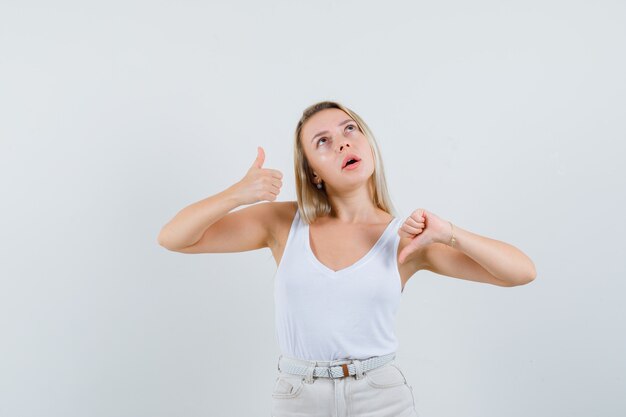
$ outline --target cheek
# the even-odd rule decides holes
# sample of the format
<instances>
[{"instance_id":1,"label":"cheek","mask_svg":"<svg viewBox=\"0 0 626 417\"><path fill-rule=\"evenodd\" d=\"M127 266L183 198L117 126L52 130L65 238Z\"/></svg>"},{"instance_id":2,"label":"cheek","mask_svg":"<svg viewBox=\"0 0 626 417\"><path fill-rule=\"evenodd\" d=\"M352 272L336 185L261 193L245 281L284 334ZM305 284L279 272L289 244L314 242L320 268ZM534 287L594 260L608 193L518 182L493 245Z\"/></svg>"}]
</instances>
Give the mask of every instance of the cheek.
<instances>
[{"instance_id":1,"label":"cheek","mask_svg":"<svg viewBox=\"0 0 626 417\"><path fill-rule=\"evenodd\" d=\"M332 169L333 165L337 163L335 158L333 158L331 154L327 155L322 155L318 158L318 162L321 170L328 171L332 171Z\"/></svg>"}]
</instances>

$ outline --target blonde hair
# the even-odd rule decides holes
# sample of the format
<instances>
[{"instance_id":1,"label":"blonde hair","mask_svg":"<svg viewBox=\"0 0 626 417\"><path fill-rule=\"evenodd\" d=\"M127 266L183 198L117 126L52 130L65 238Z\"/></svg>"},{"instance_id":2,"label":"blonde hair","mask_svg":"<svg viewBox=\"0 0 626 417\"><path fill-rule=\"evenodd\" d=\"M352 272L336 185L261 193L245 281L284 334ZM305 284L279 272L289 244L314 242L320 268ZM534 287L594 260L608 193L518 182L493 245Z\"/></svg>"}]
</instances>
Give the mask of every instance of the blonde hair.
<instances>
[{"instance_id":1,"label":"blonde hair","mask_svg":"<svg viewBox=\"0 0 626 417\"><path fill-rule=\"evenodd\" d=\"M354 120L368 141L372 150L375 168L373 174L368 181L374 205L395 217L396 211L391 201L386 182L383 163L378 145L372 132L367 125L358 114L341 104L333 101L322 101L309 106L304 110L295 130L294 163L298 209L303 220L309 224L319 217L327 216L332 210L325 188L319 189L312 183L311 179L313 172L305 156L301 140L302 126L316 113L325 109L336 108L342 110Z\"/></svg>"}]
</instances>

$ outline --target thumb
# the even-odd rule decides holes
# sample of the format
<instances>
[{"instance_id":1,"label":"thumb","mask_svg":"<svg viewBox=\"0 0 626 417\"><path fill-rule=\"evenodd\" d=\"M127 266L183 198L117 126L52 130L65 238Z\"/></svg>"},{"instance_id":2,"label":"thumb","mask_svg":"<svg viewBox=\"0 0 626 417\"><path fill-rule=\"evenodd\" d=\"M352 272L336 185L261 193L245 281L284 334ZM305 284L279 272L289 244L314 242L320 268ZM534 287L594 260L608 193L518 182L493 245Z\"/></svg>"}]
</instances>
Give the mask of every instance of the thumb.
<instances>
[{"instance_id":1,"label":"thumb","mask_svg":"<svg viewBox=\"0 0 626 417\"><path fill-rule=\"evenodd\" d=\"M406 246L403 250L403 251L400 252L398 260L399 260L400 264L402 264L405 262L406 258L410 253L410 250L407 250Z\"/></svg>"},{"instance_id":2,"label":"thumb","mask_svg":"<svg viewBox=\"0 0 626 417\"><path fill-rule=\"evenodd\" d=\"M263 148L259 146L258 148L257 146L257 156L252 166L253 167L258 168L262 168L265 158L265 154Z\"/></svg>"},{"instance_id":3,"label":"thumb","mask_svg":"<svg viewBox=\"0 0 626 417\"><path fill-rule=\"evenodd\" d=\"M424 237L420 234L413 238L403 249L399 254L398 260L402 265L410 255L414 252L421 249L424 244Z\"/></svg>"},{"instance_id":4,"label":"thumb","mask_svg":"<svg viewBox=\"0 0 626 417\"><path fill-rule=\"evenodd\" d=\"M408 257L414 252L420 248L417 246L412 246L409 244L401 251L399 255L398 260L400 264L404 264Z\"/></svg>"}]
</instances>

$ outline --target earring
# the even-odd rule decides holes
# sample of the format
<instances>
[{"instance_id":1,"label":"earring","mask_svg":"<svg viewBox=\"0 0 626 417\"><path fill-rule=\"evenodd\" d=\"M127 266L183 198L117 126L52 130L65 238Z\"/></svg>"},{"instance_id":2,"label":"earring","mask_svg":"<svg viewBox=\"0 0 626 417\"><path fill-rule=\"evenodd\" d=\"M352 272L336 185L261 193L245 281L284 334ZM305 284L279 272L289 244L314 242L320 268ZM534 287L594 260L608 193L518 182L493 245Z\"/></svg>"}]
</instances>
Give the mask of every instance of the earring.
<instances>
[{"instance_id":1,"label":"earring","mask_svg":"<svg viewBox=\"0 0 626 417\"><path fill-rule=\"evenodd\" d=\"M320 182L321 183L317 183L316 186L319 190L320 189L322 188L322 183Z\"/></svg>"}]
</instances>

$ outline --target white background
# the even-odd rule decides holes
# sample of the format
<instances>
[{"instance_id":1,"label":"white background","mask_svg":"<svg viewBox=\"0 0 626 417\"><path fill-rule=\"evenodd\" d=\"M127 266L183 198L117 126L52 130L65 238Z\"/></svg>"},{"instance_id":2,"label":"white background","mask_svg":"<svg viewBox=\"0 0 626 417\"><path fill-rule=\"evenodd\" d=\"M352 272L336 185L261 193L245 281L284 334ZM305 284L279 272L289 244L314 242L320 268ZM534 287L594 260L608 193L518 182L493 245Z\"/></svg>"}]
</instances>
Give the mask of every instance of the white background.
<instances>
[{"instance_id":1,"label":"white background","mask_svg":"<svg viewBox=\"0 0 626 417\"><path fill-rule=\"evenodd\" d=\"M419 271L407 284L398 314L399 362L413 387L420 417L534 417L621 416L626 415L625 223L626 5L623 1L388 1L243 1L3 1L0 5L0 257L0 415L10 417L53 417L268 416L278 354L273 321L273 276L277 267L269 249L240 253L188 255L167 251L155 241L162 226L182 208L226 188L243 177L262 145L267 156L264 166L281 170L285 177L278 201L294 200L293 133L303 108L319 100L337 100L360 114L372 129L381 148L392 198L402 216L423 207L469 231L515 245L534 260L539 275L530 285L504 288Z\"/></svg>"}]
</instances>

